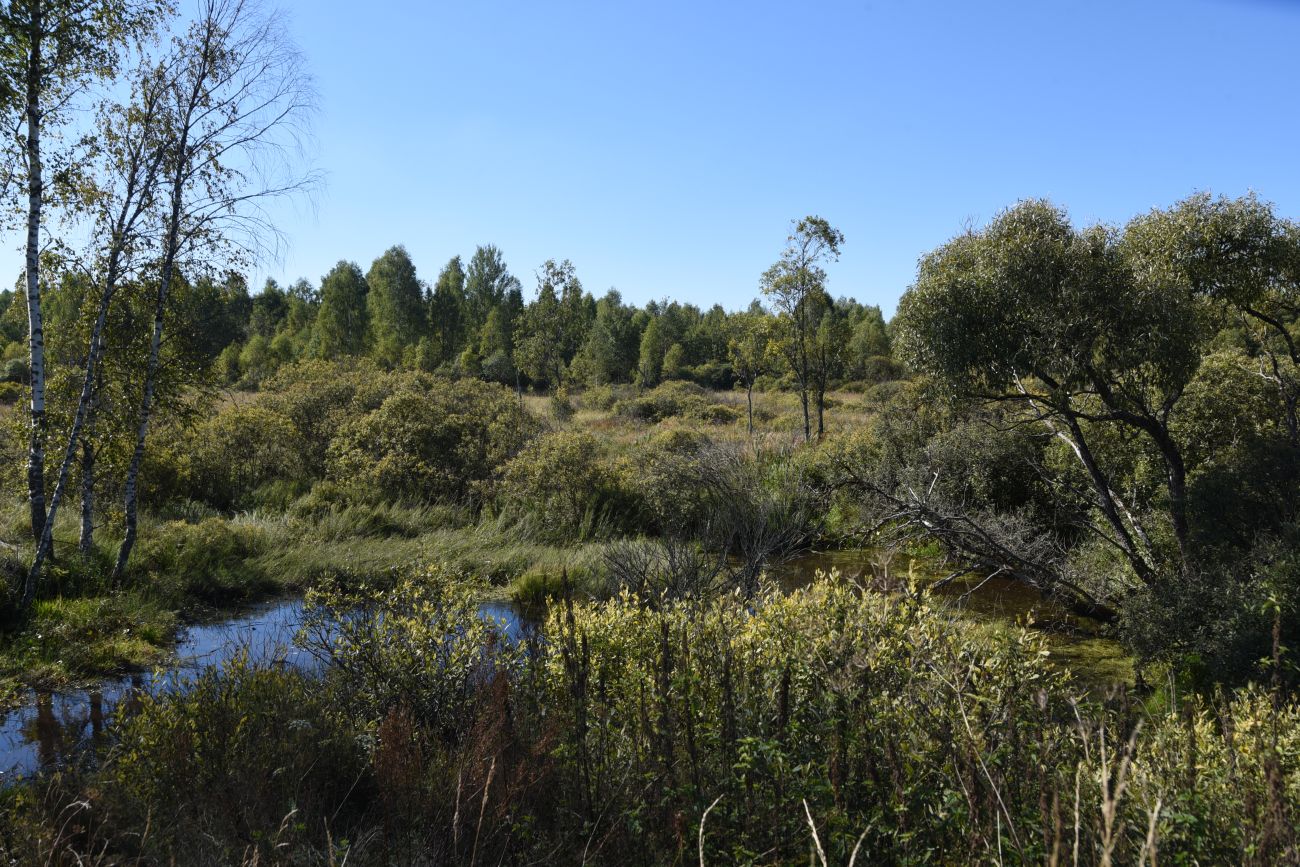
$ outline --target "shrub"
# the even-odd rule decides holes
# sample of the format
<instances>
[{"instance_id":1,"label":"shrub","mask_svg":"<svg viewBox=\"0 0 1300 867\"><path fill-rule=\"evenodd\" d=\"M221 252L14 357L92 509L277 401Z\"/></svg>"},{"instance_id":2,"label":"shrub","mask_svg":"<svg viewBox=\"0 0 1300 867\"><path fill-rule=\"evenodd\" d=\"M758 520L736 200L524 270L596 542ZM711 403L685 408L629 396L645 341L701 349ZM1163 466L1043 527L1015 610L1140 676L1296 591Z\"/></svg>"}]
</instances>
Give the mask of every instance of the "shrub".
<instances>
[{"instance_id":1,"label":"shrub","mask_svg":"<svg viewBox=\"0 0 1300 867\"><path fill-rule=\"evenodd\" d=\"M608 462L600 443L589 433L576 431L560 431L536 438L503 467L495 493L498 509L503 515L516 520L528 519L543 536L559 539L575 539L585 535L593 528L611 519L629 524L635 522L617 476Z\"/></svg>"},{"instance_id":2,"label":"shrub","mask_svg":"<svg viewBox=\"0 0 1300 867\"><path fill-rule=\"evenodd\" d=\"M301 640L329 662L353 711L365 719L378 720L394 707L403 707L420 723L451 742L463 735L473 718L478 689L491 670L511 671L520 658L504 640L497 622L478 616L478 608L487 587L469 577L433 567L402 578L394 587L378 589L363 587L350 591L332 588L308 591L307 614ZM494 649L493 656L484 656L488 648Z\"/></svg>"},{"instance_id":3,"label":"shrub","mask_svg":"<svg viewBox=\"0 0 1300 867\"><path fill-rule=\"evenodd\" d=\"M288 419L301 439L305 469L309 476L318 477L323 473L328 446L344 424L378 407L400 381L399 376L387 374L370 360L347 359L336 361L307 361L284 367L263 384L263 405Z\"/></svg>"},{"instance_id":4,"label":"shrub","mask_svg":"<svg viewBox=\"0 0 1300 867\"><path fill-rule=\"evenodd\" d=\"M122 821L128 816L147 830L135 843L150 863L282 863L283 853L308 848L319 839L321 818L343 824L349 819L349 803L361 792L366 758L348 721L337 712L337 699L309 676L277 666L253 666L241 655L219 668L208 669L175 691L144 696L119 731L120 739L96 792L96 806Z\"/></svg>"},{"instance_id":5,"label":"shrub","mask_svg":"<svg viewBox=\"0 0 1300 867\"><path fill-rule=\"evenodd\" d=\"M698 385L677 380L664 383L638 397L620 401L614 405L615 412L633 420L654 423L673 417L686 417L717 423L731 423L741 416L739 411L727 406L720 406L709 398L706 391Z\"/></svg>"},{"instance_id":6,"label":"shrub","mask_svg":"<svg viewBox=\"0 0 1300 867\"><path fill-rule=\"evenodd\" d=\"M24 384L28 382L30 375L28 364L25 359L15 358L4 362L2 378L6 383Z\"/></svg>"},{"instance_id":7,"label":"shrub","mask_svg":"<svg viewBox=\"0 0 1300 867\"><path fill-rule=\"evenodd\" d=\"M24 387L19 383L12 381L0 382L0 404L13 404L19 401L22 397L25 391Z\"/></svg>"},{"instance_id":8,"label":"shrub","mask_svg":"<svg viewBox=\"0 0 1300 867\"><path fill-rule=\"evenodd\" d=\"M626 398L630 390L626 387L607 384L590 386L581 395L581 403L584 408L601 411L608 411L614 408L619 401Z\"/></svg>"},{"instance_id":9,"label":"shrub","mask_svg":"<svg viewBox=\"0 0 1300 867\"><path fill-rule=\"evenodd\" d=\"M305 471L303 460L304 443L290 420L279 413L258 404L227 408L199 426L193 437L186 475L191 495L221 508L247 507L255 503L254 492L260 487L272 482L301 480Z\"/></svg>"},{"instance_id":10,"label":"shrub","mask_svg":"<svg viewBox=\"0 0 1300 867\"><path fill-rule=\"evenodd\" d=\"M690 532L702 525L710 513L711 491L700 483L700 457L712 444L712 440L700 433L680 428L669 427L642 441L618 464L627 488L636 494L648 532Z\"/></svg>"},{"instance_id":11,"label":"shrub","mask_svg":"<svg viewBox=\"0 0 1300 867\"><path fill-rule=\"evenodd\" d=\"M519 451L537 429L537 422L521 407L515 395L501 386L470 379L448 383L432 380L427 389L402 388L390 395L377 409L345 425L330 446L327 461L329 477L362 499L380 496L421 501L457 502L466 499L476 484L486 481L497 469Z\"/></svg>"},{"instance_id":12,"label":"shrub","mask_svg":"<svg viewBox=\"0 0 1300 867\"><path fill-rule=\"evenodd\" d=\"M736 381L732 366L729 362L721 361L709 361L690 368L689 373L691 380L707 388L719 390L729 390L735 385Z\"/></svg>"}]
</instances>

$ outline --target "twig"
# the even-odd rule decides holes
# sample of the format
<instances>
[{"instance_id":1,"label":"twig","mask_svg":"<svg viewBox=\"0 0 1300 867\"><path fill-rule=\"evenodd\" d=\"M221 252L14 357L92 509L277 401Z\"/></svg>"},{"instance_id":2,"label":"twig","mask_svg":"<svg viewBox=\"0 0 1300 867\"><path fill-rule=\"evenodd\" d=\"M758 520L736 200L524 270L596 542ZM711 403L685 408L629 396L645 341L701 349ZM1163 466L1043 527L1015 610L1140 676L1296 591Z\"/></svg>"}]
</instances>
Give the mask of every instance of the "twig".
<instances>
[{"instance_id":1,"label":"twig","mask_svg":"<svg viewBox=\"0 0 1300 867\"><path fill-rule=\"evenodd\" d=\"M719 795L702 814L699 826L698 843L699 863L701 867L705 867L704 840L705 823L708 815L720 801L723 795Z\"/></svg>"}]
</instances>

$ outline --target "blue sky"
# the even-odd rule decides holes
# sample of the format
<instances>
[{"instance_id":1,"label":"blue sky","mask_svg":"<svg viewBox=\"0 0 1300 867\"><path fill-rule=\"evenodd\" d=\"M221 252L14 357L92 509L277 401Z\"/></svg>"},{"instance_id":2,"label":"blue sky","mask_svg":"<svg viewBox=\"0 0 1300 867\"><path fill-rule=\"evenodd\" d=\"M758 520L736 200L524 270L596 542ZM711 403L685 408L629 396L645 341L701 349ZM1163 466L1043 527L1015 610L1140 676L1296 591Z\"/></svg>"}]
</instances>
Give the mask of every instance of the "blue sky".
<instances>
[{"instance_id":1,"label":"blue sky","mask_svg":"<svg viewBox=\"0 0 1300 867\"><path fill-rule=\"evenodd\" d=\"M660 296L737 308L756 295L759 274L778 256L792 218L816 212L847 236L842 261L831 269L831 291L882 305L888 314L914 276L916 259L973 220L980 223L1019 198L1044 195L1068 207L1078 222L1117 221L1200 190L1237 195L1253 189L1290 217L1300 214L1300 4L1251 0L1182 0L1178 2L746 2L424 2L280 0L318 82L317 162L328 182L313 204L279 212L290 243L284 258L256 275L318 280L340 257L368 263L391 244L406 244L423 278L432 282L444 261L484 243L498 244L531 298L536 267L546 258L570 258L587 288L598 294L613 285L638 304Z\"/></svg>"}]
</instances>

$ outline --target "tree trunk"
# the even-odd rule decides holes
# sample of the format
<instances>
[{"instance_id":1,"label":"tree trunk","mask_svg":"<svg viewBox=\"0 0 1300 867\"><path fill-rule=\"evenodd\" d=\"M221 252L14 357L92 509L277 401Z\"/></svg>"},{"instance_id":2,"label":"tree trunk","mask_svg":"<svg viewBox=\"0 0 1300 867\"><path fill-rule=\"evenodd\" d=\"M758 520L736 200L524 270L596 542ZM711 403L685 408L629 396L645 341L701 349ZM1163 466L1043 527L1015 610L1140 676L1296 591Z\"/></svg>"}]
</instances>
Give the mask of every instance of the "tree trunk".
<instances>
[{"instance_id":1,"label":"tree trunk","mask_svg":"<svg viewBox=\"0 0 1300 867\"><path fill-rule=\"evenodd\" d=\"M144 455L153 406L165 320L165 313L174 274L175 262L178 250L183 186L183 167L178 166L172 181L171 211L167 231L164 256L155 301L153 329L134 448L126 476L124 488L124 532L112 573L112 580L115 585L121 584L137 536L138 524L138 474ZM187 130L182 134L178 151L184 154L188 141Z\"/></svg>"},{"instance_id":2,"label":"tree trunk","mask_svg":"<svg viewBox=\"0 0 1300 867\"><path fill-rule=\"evenodd\" d=\"M41 157L42 112L40 107L43 27L41 0L32 0L26 85L26 151L28 182L27 186L28 202L26 247L26 293L29 328L30 406L30 432L27 473L32 535L38 546L46 524L46 507L44 477L46 424L45 393L46 370L45 365L40 280L40 234L43 200L43 179Z\"/></svg>"},{"instance_id":3,"label":"tree trunk","mask_svg":"<svg viewBox=\"0 0 1300 867\"><path fill-rule=\"evenodd\" d=\"M81 522L79 540L79 550L86 555L92 553L94 545L94 481L95 453L89 437L83 437L81 466L82 478L81 507Z\"/></svg>"},{"instance_id":4,"label":"tree trunk","mask_svg":"<svg viewBox=\"0 0 1300 867\"><path fill-rule=\"evenodd\" d=\"M108 308L115 285L116 262L109 265L109 275L89 343L82 388L64 456L62 460L43 529L27 576L20 602L20 611L28 611L34 598L44 562L50 555L53 544L52 534L72 464L75 459L90 405L90 396L94 386L95 373L102 347L102 337L107 317Z\"/></svg>"},{"instance_id":5,"label":"tree trunk","mask_svg":"<svg viewBox=\"0 0 1300 867\"><path fill-rule=\"evenodd\" d=\"M800 396L803 419L805 443L811 442L811 429L810 412L808 388L801 384L800 389Z\"/></svg>"},{"instance_id":6,"label":"tree trunk","mask_svg":"<svg viewBox=\"0 0 1300 867\"><path fill-rule=\"evenodd\" d=\"M825 391L824 387L819 386L816 391L817 432L817 439L819 443L822 439L824 434L824 408L825 400L824 395Z\"/></svg>"},{"instance_id":7,"label":"tree trunk","mask_svg":"<svg viewBox=\"0 0 1300 867\"><path fill-rule=\"evenodd\" d=\"M160 280L155 306L154 325L145 377L143 394L136 435L136 441L126 475L124 487L124 533L112 573L113 584L119 585L123 579L130 555L137 537L138 519L138 476L144 453L151 417L164 323L165 307L172 277L172 268L169 260L164 266L164 272Z\"/></svg>"},{"instance_id":8,"label":"tree trunk","mask_svg":"<svg viewBox=\"0 0 1300 867\"><path fill-rule=\"evenodd\" d=\"M81 438L81 522L79 540L79 550L86 555L92 554L94 543L94 490L96 454L93 441L97 419L98 395L102 385L102 373L98 378L94 392L91 396L85 431Z\"/></svg>"},{"instance_id":9,"label":"tree trunk","mask_svg":"<svg viewBox=\"0 0 1300 867\"><path fill-rule=\"evenodd\" d=\"M747 407L748 433L752 442L754 435L753 406L753 399L752 397L754 385L754 381L752 379L747 382Z\"/></svg>"}]
</instances>

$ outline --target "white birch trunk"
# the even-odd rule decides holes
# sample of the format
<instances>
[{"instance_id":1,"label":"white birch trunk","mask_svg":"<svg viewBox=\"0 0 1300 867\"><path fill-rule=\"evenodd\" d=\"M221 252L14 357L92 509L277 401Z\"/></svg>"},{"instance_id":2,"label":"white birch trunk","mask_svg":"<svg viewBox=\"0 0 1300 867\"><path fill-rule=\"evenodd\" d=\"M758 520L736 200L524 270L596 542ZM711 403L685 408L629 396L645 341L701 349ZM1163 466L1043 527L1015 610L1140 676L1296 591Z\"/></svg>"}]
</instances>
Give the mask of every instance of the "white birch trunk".
<instances>
[{"instance_id":1,"label":"white birch trunk","mask_svg":"<svg viewBox=\"0 0 1300 867\"><path fill-rule=\"evenodd\" d=\"M26 248L26 296L29 325L30 423L27 476L33 540L40 540L46 520L45 486L44 482L46 425L45 386L46 376L40 282L40 234L43 200L43 178L41 156L42 109L41 102L42 40L44 25L40 0L33 0L31 8L30 43L28 47L26 93L26 145L28 206Z\"/></svg>"}]
</instances>

